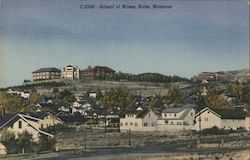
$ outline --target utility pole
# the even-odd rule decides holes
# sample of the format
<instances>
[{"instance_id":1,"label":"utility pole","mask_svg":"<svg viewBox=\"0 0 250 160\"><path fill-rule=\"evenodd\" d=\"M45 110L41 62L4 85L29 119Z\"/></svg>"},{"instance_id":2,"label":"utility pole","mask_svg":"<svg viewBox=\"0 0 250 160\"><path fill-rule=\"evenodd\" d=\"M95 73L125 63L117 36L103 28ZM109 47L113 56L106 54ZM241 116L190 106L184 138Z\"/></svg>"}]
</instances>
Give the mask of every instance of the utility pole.
<instances>
[{"instance_id":1,"label":"utility pole","mask_svg":"<svg viewBox=\"0 0 250 160\"><path fill-rule=\"evenodd\" d=\"M131 130L129 129L128 133L128 137L129 139L128 138L129 142L129 146L131 146Z\"/></svg>"},{"instance_id":2,"label":"utility pole","mask_svg":"<svg viewBox=\"0 0 250 160\"><path fill-rule=\"evenodd\" d=\"M86 149L87 148L86 141L86 128L85 126L84 133L84 148Z\"/></svg>"}]
</instances>

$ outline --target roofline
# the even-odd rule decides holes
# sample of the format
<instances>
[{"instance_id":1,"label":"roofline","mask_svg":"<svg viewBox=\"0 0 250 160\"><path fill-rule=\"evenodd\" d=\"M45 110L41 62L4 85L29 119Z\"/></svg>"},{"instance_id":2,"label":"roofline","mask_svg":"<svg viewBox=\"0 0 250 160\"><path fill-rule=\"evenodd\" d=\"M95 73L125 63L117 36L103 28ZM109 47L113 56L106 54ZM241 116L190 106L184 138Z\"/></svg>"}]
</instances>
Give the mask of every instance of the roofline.
<instances>
[{"instance_id":1,"label":"roofline","mask_svg":"<svg viewBox=\"0 0 250 160\"><path fill-rule=\"evenodd\" d=\"M208 110L213 113L218 117L222 119L221 116L222 115L220 115L211 109L207 107L203 109L195 115L195 118L207 110Z\"/></svg>"},{"instance_id":2,"label":"roofline","mask_svg":"<svg viewBox=\"0 0 250 160\"><path fill-rule=\"evenodd\" d=\"M38 129L35 127L30 123L29 122L25 117L38 120L41 120L39 119L25 115L18 113L14 116L4 124L1 126L0 125L0 129L1 129L7 125L9 123L15 118L18 116L27 123L34 129L38 131L38 132L49 136L54 137L52 134L42 131L39 129Z\"/></svg>"},{"instance_id":3,"label":"roofline","mask_svg":"<svg viewBox=\"0 0 250 160\"><path fill-rule=\"evenodd\" d=\"M177 108L181 108L181 110L177 112L164 112L165 109L162 110L162 113L178 113L188 108L189 107L175 107Z\"/></svg>"},{"instance_id":4,"label":"roofline","mask_svg":"<svg viewBox=\"0 0 250 160\"><path fill-rule=\"evenodd\" d=\"M50 115L56 119L60 121L64 124L65 122L58 117L49 112L45 112Z\"/></svg>"},{"instance_id":5,"label":"roofline","mask_svg":"<svg viewBox=\"0 0 250 160\"><path fill-rule=\"evenodd\" d=\"M43 131L38 128L35 127L30 123L29 122L27 119L25 119L24 115L20 114L19 116L27 123L34 129L38 131L38 132L49 136L54 137L52 134L48 133Z\"/></svg>"},{"instance_id":6,"label":"roofline","mask_svg":"<svg viewBox=\"0 0 250 160\"><path fill-rule=\"evenodd\" d=\"M1 126L0 127L1 130L5 125L6 127L6 123L7 124L11 121L18 116L19 116L19 113L18 113L10 119Z\"/></svg>"}]
</instances>

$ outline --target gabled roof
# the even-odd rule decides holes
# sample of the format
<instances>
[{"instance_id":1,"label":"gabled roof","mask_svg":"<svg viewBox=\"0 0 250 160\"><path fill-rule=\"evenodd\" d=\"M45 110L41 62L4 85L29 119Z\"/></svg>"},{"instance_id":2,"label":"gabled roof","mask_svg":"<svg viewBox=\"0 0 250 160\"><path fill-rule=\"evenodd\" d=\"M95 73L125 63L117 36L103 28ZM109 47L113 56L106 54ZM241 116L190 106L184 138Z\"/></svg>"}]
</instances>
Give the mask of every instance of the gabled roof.
<instances>
[{"instance_id":1,"label":"gabled roof","mask_svg":"<svg viewBox=\"0 0 250 160\"><path fill-rule=\"evenodd\" d=\"M181 116L174 118L166 118L169 119L176 120L180 120L184 119L189 112L193 109L193 107L185 106L187 107L172 108L168 108L164 109L162 113L178 113L184 111Z\"/></svg>"},{"instance_id":2,"label":"gabled roof","mask_svg":"<svg viewBox=\"0 0 250 160\"><path fill-rule=\"evenodd\" d=\"M152 110L148 109L146 110L142 110L142 111L138 113L136 118L143 118Z\"/></svg>"},{"instance_id":3,"label":"gabled roof","mask_svg":"<svg viewBox=\"0 0 250 160\"><path fill-rule=\"evenodd\" d=\"M53 135L49 133L42 131L38 128L36 127L31 123L29 122L32 121L39 121L40 119L35 118L28 115L25 115L23 114L18 113L16 114L2 125L0 126L0 130L4 128L9 126L14 123L21 118L24 121L29 124L29 126L36 130L37 131L41 134L47 135L48 136L53 137Z\"/></svg>"},{"instance_id":4,"label":"gabled roof","mask_svg":"<svg viewBox=\"0 0 250 160\"><path fill-rule=\"evenodd\" d=\"M182 107L174 108L170 107L172 108L169 107L167 108L162 110L163 113L178 113L184 110L185 109L187 108Z\"/></svg>"},{"instance_id":5,"label":"gabled roof","mask_svg":"<svg viewBox=\"0 0 250 160\"><path fill-rule=\"evenodd\" d=\"M17 113L6 113L5 115L0 117L0 127L14 117Z\"/></svg>"},{"instance_id":6,"label":"gabled roof","mask_svg":"<svg viewBox=\"0 0 250 160\"><path fill-rule=\"evenodd\" d=\"M62 71L58 69L53 67L54 68L40 68L40 69L33 72L31 73L35 73L46 72L60 72Z\"/></svg>"},{"instance_id":7,"label":"gabled roof","mask_svg":"<svg viewBox=\"0 0 250 160\"><path fill-rule=\"evenodd\" d=\"M247 114L246 112L240 109L234 108L233 109L229 108L209 108L207 107L203 109L196 115L196 117L201 114L207 110L208 110L217 116L222 119L245 119L245 117Z\"/></svg>"},{"instance_id":8,"label":"gabled roof","mask_svg":"<svg viewBox=\"0 0 250 160\"><path fill-rule=\"evenodd\" d=\"M49 112L29 112L25 114L28 115L32 117L34 117L40 119L45 119L43 118L47 116L48 115L49 115L62 122L63 123L64 123L60 118L56 116Z\"/></svg>"}]
</instances>

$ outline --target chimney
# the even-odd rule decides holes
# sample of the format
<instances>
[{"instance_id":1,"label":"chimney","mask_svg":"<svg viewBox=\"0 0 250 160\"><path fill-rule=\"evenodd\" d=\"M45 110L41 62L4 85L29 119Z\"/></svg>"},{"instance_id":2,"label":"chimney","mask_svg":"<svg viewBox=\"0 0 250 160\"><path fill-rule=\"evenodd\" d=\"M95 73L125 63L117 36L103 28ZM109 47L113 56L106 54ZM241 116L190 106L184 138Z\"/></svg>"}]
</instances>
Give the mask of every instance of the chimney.
<instances>
[{"instance_id":1,"label":"chimney","mask_svg":"<svg viewBox=\"0 0 250 160\"><path fill-rule=\"evenodd\" d=\"M89 70L91 67L92 66L88 66Z\"/></svg>"}]
</instances>

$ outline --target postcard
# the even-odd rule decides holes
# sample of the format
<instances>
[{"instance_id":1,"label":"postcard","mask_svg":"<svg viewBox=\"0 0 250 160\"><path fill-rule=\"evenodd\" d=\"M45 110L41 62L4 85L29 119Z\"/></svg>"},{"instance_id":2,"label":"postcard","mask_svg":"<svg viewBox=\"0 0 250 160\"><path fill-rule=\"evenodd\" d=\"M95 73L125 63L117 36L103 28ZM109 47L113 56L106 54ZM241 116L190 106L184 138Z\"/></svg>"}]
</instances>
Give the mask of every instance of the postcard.
<instances>
[{"instance_id":1,"label":"postcard","mask_svg":"<svg viewBox=\"0 0 250 160\"><path fill-rule=\"evenodd\" d=\"M18 159L62 159L190 159L197 158L212 159L229 157L233 159L250 159L249 147L250 137L250 112L249 29L250 4L249 0L90 0L35 0L0 0L0 111L0 159L7 159L14 156Z\"/></svg>"}]
</instances>

